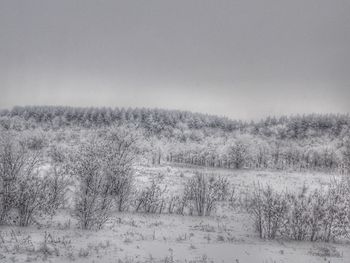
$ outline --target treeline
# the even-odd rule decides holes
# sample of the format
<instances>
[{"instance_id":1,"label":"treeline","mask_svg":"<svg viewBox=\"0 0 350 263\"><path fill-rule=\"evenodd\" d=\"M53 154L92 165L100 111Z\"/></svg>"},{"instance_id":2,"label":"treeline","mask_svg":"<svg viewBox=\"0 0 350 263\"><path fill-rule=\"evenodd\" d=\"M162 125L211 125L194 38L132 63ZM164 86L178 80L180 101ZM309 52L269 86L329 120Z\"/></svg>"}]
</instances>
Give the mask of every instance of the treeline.
<instances>
[{"instance_id":1,"label":"treeline","mask_svg":"<svg viewBox=\"0 0 350 263\"><path fill-rule=\"evenodd\" d=\"M164 149L164 157L166 161L187 164L214 167L240 169L244 168L257 169L280 169L284 170L288 169L293 170L312 170L335 171L342 173L349 171L350 165L350 144L347 139L343 140L330 141L325 139L314 142L303 142L287 140L279 140L268 138L262 138L250 135L244 135L224 140L207 139L204 143L173 143L158 149ZM154 151L154 160L160 160L159 155L162 151Z\"/></svg>"},{"instance_id":2,"label":"treeline","mask_svg":"<svg viewBox=\"0 0 350 263\"><path fill-rule=\"evenodd\" d=\"M350 134L350 115L337 115L333 114L323 115L314 114L288 117L269 117L258 122L246 122L231 120L227 118L191 112L172 110L127 108L81 108L57 106L26 106L24 107L15 107L10 110L4 110L0 112L0 131L6 131L27 132L40 131L43 136L49 137L50 144L73 141L77 142L87 135L109 127L119 126L129 126L129 130L137 130L145 149L144 156L148 161L154 164L160 164L167 162L205 166L238 169L244 168L255 169L279 169L332 171L344 173L350 170L349 160L350 152L349 146ZM36 139L32 136L33 144L39 144L43 142L40 136Z\"/></svg>"},{"instance_id":3,"label":"treeline","mask_svg":"<svg viewBox=\"0 0 350 263\"><path fill-rule=\"evenodd\" d=\"M6 129L15 129L19 130L28 129L35 127L40 127L57 129L69 126L78 126L87 128L108 126L118 124L133 123L144 129L149 133L153 135L160 135L168 138L172 138L176 137L184 141L194 139L184 133L187 130L202 130L204 134L213 133L213 129L219 132L231 132L235 131L268 137L274 137L280 139L301 139L311 137L329 136L330 137L343 137L349 133L350 129L350 116L347 114L315 114L291 116L273 117L269 117L257 122L245 122L238 120L232 120L228 118L205 114L188 112L189 111L139 108L86 108L55 106L17 106L9 110L4 110L0 111L0 126Z\"/></svg>"},{"instance_id":4,"label":"treeline","mask_svg":"<svg viewBox=\"0 0 350 263\"><path fill-rule=\"evenodd\" d=\"M53 128L57 128L69 126L78 126L90 128L107 126L117 124L131 123L136 124L152 133L166 133L170 129L184 125L188 128L192 129L213 128L217 128L229 131L242 128L247 125L240 121L234 121L224 117L220 117L212 115L198 113L194 113L186 111L157 109L137 108L92 108L67 107L61 106L17 106L9 110L2 110L0 113L2 120L1 124L7 128L11 128L6 126L11 125L14 120L16 121L25 120L24 129L33 126L41 126ZM11 117L12 121L7 119Z\"/></svg>"}]
</instances>

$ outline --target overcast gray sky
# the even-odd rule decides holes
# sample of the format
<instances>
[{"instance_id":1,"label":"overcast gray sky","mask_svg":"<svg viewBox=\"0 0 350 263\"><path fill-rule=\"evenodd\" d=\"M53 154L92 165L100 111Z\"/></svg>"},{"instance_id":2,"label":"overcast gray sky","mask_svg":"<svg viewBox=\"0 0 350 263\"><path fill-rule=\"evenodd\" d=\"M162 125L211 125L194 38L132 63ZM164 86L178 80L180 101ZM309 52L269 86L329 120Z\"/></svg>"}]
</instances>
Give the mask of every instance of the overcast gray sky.
<instances>
[{"instance_id":1,"label":"overcast gray sky","mask_svg":"<svg viewBox=\"0 0 350 263\"><path fill-rule=\"evenodd\" d=\"M350 112L350 0L257 0L199 1L183 0L96 1L88 0L48 0L36 1L0 0L0 107L41 104L47 105L153 107L189 110L229 116L233 118L254 119L270 115L318 112Z\"/></svg>"}]
</instances>

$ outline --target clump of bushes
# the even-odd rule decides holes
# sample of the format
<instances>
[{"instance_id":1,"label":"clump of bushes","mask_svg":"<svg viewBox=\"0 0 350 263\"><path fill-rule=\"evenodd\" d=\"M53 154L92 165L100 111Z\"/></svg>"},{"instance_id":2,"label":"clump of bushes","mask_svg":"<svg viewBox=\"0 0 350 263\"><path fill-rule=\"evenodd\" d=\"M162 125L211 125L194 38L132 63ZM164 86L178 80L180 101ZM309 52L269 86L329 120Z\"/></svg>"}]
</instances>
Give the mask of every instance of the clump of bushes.
<instances>
[{"instance_id":1,"label":"clump of bushes","mask_svg":"<svg viewBox=\"0 0 350 263\"><path fill-rule=\"evenodd\" d=\"M113 199L110 193L111 184L110 186L107 176L103 173L104 165L102 161L101 154L102 154L99 142L94 140L82 145L74 157L74 165L71 169L71 174L75 176L78 184L75 195L75 203L74 214L77 219L82 229L101 228L108 219L109 217Z\"/></svg>"},{"instance_id":2,"label":"clump of bushes","mask_svg":"<svg viewBox=\"0 0 350 263\"><path fill-rule=\"evenodd\" d=\"M297 194L293 193L277 192L270 187L255 186L253 191L249 196L247 204L247 209L253 220L260 237L270 239L278 237L296 240L323 241L327 242L334 241L338 238L343 238L348 236L350 228L350 199L349 194L350 184L348 179L341 182L332 182L327 189L318 189L308 194L306 186Z\"/></svg>"},{"instance_id":3,"label":"clump of bushes","mask_svg":"<svg viewBox=\"0 0 350 263\"><path fill-rule=\"evenodd\" d=\"M163 212L171 214L176 213L176 214L185 215L185 214L202 216L209 216L216 207L217 202L226 200L229 195L229 184L227 180L221 177L210 176L202 173L197 173L196 175L188 180L184 186L183 192L172 196L166 196L167 188L162 186L157 180L152 180L151 185L140 191L136 199L135 206L135 210L138 212L153 213L161 213Z\"/></svg>"},{"instance_id":4,"label":"clump of bushes","mask_svg":"<svg viewBox=\"0 0 350 263\"><path fill-rule=\"evenodd\" d=\"M115 127L103 131L96 136L89 138L86 142L82 143L75 153L71 157L70 173L76 179L77 187L75 195L76 196L74 213L82 229L101 228L108 220L113 209L121 211L125 210L130 202L133 191L133 164L138 154L137 139L137 135L122 127Z\"/></svg>"},{"instance_id":5,"label":"clump of bushes","mask_svg":"<svg viewBox=\"0 0 350 263\"><path fill-rule=\"evenodd\" d=\"M26 138L17 137L10 133L1 135L0 142L0 224L17 224L21 226L26 226L36 221L36 217L44 213L53 214L57 208L63 203L62 195L65 187L65 180L60 173L54 173L50 171L43 171L39 169L42 162L42 150L36 147L29 147Z\"/></svg>"},{"instance_id":6,"label":"clump of bushes","mask_svg":"<svg viewBox=\"0 0 350 263\"><path fill-rule=\"evenodd\" d=\"M280 230L284 222L285 217L287 213L287 203L281 194L274 192L270 186L264 188L259 185L254 189L249 204L248 210L253 217L256 229L258 231L260 238L274 239Z\"/></svg>"}]
</instances>

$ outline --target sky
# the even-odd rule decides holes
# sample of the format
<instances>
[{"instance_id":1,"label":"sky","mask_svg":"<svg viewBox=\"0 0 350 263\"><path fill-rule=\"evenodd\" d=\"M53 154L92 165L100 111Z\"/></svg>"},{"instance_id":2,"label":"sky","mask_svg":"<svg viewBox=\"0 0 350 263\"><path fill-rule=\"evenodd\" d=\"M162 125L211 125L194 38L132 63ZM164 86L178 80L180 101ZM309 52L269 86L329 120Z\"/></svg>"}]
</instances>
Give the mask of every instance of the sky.
<instances>
[{"instance_id":1,"label":"sky","mask_svg":"<svg viewBox=\"0 0 350 263\"><path fill-rule=\"evenodd\" d=\"M311 113L350 113L350 0L210 0L124 0L40 0L0 0L0 108L9 108L15 105L53 105L162 108L187 110L212 114L238 119L257 119L272 115L281 115Z\"/></svg>"}]
</instances>

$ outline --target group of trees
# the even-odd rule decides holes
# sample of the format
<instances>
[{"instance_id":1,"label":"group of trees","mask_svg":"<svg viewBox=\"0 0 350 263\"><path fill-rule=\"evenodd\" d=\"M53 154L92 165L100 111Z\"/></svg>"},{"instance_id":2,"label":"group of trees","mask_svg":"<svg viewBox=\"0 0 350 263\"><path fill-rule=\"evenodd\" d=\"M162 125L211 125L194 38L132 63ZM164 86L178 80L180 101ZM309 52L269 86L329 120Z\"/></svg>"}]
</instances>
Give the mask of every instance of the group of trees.
<instances>
[{"instance_id":1,"label":"group of trees","mask_svg":"<svg viewBox=\"0 0 350 263\"><path fill-rule=\"evenodd\" d=\"M165 161L213 167L231 168L238 169L244 168L255 169L277 169L306 170L312 170L335 171L342 173L349 171L349 160L348 156L349 140L344 140L344 142L330 142L324 139L324 144L319 143L302 145L296 142L275 140L256 138L252 136L239 136L233 139L216 141L207 144L199 143L174 143L166 145L163 149L163 157Z\"/></svg>"}]
</instances>

